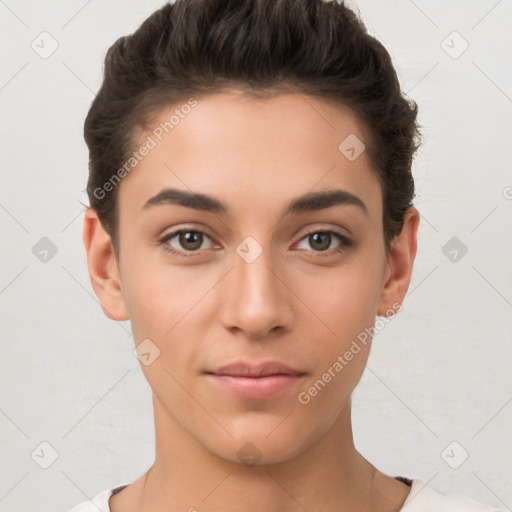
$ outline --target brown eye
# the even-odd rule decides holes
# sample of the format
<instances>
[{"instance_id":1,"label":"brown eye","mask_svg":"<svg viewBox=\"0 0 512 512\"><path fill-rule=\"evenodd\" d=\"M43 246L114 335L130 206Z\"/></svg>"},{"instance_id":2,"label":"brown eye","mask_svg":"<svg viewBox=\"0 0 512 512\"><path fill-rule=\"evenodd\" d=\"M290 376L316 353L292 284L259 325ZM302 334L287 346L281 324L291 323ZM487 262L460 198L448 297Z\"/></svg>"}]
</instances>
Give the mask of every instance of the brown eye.
<instances>
[{"instance_id":1,"label":"brown eye","mask_svg":"<svg viewBox=\"0 0 512 512\"><path fill-rule=\"evenodd\" d=\"M329 248L331 241L331 237L330 233L324 232L319 232L308 235L309 242L313 248L323 251Z\"/></svg>"},{"instance_id":2,"label":"brown eye","mask_svg":"<svg viewBox=\"0 0 512 512\"><path fill-rule=\"evenodd\" d=\"M178 241L181 246L182 247L188 250L196 250L200 248L202 244L203 238L202 233L195 231L185 231L178 234Z\"/></svg>"},{"instance_id":3,"label":"brown eye","mask_svg":"<svg viewBox=\"0 0 512 512\"><path fill-rule=\"evenodd\" d=\"M304 236L299 243L299 249L304 249L319 253L327 253L324 255L331 255L334 253L341 252L351 245L351 241L344 235L335 231L324 231L318 230L316 231L311 231ZM338 244L333 247L330 245L338 239ZM301 247L305 240L308 247Z\"/></svg>"},{"instance_id":4,"label":"brown eye","mask_svg":"<svg viewBox=\"0 0 512 512\"><path fill-rule=\"evenodd\" d=\"M206 248L202 246L206 239L210 239L210 237L201 231L189 229L181 229L170 234L164 237L160 242L166 250L176 254L187 256L192 255L187 253L192 253L197 252L201 249Z\"/></svg>"}]
</instances>

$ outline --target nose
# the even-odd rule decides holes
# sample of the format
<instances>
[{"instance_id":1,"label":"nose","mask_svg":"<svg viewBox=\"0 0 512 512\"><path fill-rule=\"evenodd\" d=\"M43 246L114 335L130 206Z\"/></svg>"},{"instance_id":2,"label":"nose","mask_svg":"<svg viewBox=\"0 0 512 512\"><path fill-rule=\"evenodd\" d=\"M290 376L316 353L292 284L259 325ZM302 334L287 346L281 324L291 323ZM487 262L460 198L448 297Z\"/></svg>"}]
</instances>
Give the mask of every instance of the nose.
<instances>
[{"instance_id":1,"label":"nose","mask_svg":"<svg viewBox=\"0 0 512 512\"><path fill-rule=\"evenodd\" d=\"M272 260L271 250L265 248L254 261L249 258L242 257L237 253L233 253L233 267L226 277L222 281L222 287L219 291L221 295L220 304L220 317L225 328L233 332L243 332L250 339L261 339L273 331L286 331L291 329L294 317L293 294L287 285L283 269Z\"/></svg>"}]
</instances>

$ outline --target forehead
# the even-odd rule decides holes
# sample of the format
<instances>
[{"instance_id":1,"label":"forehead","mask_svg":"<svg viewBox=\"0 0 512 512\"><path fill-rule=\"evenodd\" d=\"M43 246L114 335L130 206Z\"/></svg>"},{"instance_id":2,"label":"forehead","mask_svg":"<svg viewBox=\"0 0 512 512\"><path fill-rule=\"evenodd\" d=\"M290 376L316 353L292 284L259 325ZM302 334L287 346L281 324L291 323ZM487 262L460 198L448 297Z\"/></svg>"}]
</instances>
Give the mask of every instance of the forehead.
<instances>
[{"instance_id":1,"label":"forehead","mask_svg":"<svg viewBox=\"0 0 512 512\"><path fill-rule=\"evenodd\" d=\"M230 210L240 212L258 204L262 206L282 205L286 200L314 190L342 188L361 198L379 213L381 206L378 180L363 145L369 143L364 127L355 114L347 107L301 94L283 94L270 98L257 98L243 95L240 91L232 90L195 98L193 103L188 101L163 108L140 135L134 149L152 146L123 180L120 195L121 210L123 205L140 210L148 199L167 187L212 195L233 206Z\"/></svg>"}]
</instances>

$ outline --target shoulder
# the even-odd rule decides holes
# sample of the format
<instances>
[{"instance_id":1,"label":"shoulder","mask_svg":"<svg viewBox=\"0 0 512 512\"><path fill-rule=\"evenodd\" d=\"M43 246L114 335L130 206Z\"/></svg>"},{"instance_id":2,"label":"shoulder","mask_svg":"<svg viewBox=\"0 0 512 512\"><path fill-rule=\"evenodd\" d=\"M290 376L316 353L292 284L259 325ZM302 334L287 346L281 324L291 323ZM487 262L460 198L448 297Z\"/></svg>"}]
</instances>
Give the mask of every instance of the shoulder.
<instances>
[{"instance_id":1,"label":"shoulder","mask_svg":"<svg viewBox=\"0 0 512 512\"><path fill-rule=\"evenodd\" d=\"M430 512L435 509L438 512L503 512L503 509L499 509L476 501L468 497L456 494L443 495L419 479L413 479L410 493L399 512Z\"/></svg>"},{"instance_id":2,"label":"shoulder","mask_svg":"<svg viewBox=\"0 0 512 512\"><path fill-rule=\"evenodd\" d=\"M109 501L110 497L124 488L128 484L126 484L110 489L108 489L98 494L90 500L82 502L66 512L110 512Z\"/></svg>"}]
</instances>

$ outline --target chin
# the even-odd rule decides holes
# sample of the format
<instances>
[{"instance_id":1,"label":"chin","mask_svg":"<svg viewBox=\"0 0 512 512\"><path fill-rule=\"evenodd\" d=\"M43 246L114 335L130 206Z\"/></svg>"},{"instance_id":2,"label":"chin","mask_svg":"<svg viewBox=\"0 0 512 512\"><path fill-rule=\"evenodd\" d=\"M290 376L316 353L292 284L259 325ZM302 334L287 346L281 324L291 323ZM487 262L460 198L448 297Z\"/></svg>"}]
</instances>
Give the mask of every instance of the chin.
<instances>
[{"instance_id":1,"label":"chin","mask_svg":"<svg viewBox=\"0 0 512 512\"><path fill-rule=\"evenodd\" d=\"M276 428L279 422L273 424L274 433L271 429L258 429L252 428L229 439L224 438L222 443L216 443L211 437L205 440L206 447L219 458L249 467L261 466L285 462L294 458L307 448L305 440L297 438L297 429L284 429L280 432L276 432L280 427Z\"/></svg>"}]
</instances>

